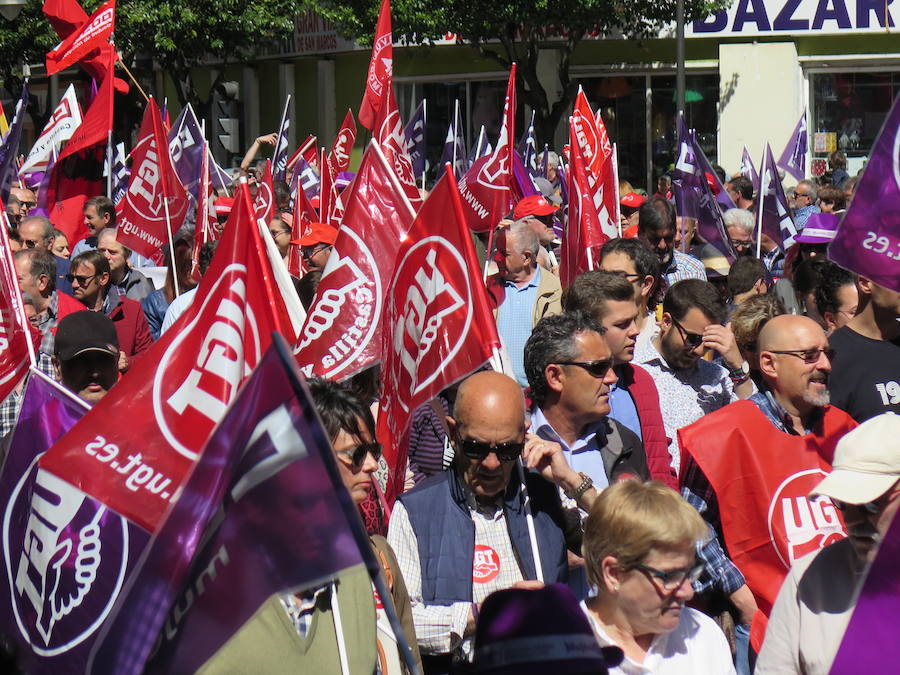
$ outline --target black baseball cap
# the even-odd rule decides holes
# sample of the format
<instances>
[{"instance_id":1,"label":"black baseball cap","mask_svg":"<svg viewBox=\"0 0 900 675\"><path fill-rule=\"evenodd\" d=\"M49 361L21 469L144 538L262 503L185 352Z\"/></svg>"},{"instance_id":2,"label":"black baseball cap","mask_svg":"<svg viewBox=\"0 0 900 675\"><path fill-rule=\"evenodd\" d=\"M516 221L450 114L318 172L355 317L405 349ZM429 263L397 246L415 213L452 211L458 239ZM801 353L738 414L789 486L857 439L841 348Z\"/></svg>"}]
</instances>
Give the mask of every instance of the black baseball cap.
<instances>
[{"instance_id":1,"label":"black baseball cap","mask_svg":"<svg viewBox=\"0 0 900 675\"><path fill-rule=\"evenodd\" d=\"M119 351L119 346L117 334L112 320L101 312L86 310L67 315L57 324L54 346L54 354L62 361L67 361L87 351L99 351L117 358Z\"/></svg>"}]
</instances>

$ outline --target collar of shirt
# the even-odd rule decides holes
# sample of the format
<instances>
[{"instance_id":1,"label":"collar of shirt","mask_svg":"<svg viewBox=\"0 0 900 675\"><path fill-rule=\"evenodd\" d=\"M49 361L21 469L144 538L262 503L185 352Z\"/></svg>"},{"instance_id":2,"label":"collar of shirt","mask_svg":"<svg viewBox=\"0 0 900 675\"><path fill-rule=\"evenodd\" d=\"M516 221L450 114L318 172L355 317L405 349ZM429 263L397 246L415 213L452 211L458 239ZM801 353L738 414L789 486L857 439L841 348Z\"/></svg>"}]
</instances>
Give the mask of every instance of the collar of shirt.
<instances>
[{"instance_id":1,"label":"collar of shirt","mask_svg":"<svg viewBox=\"0 0 900 675\"><path fill-rule=\"evenodd\" d=\"M460 482L466 499L466 503L470 511L477 513L489 520L496 520L503 516L503 496L505 491L497 495L493 501L485 503L478 500L467 483L460 478Z\"/></svg>"},{"instance_id":2,"label":"collar of shirt","mask_svg":"<svg viewBox=\"0 0 900 675\"><path fill-rule=\"evenodd\" d=\"M565 451L573 454L587 450L605 447L606 429L606 418L586 426L571 447L563 440L548 421L540 408L535 408L531 419L533 432L543 439L559 443ZM595 445L590 445L595 441Z\"/></svg>"},{"instance_id":3,"label":"collar of shirt","mask_svg":"<svg viewBox=\"0 0 900 675\"><path fill-rule=\"evenodd\" d=\"M126 265L125 272L121 281L117 284L112 284L115 286L124 290L127 286L132 272L131 268Z\"/></svg>"},{"instance_id":4,"label":"collar of shirt","mask_svg":"<svg viewBox=\"0 0 900 675\"><path fill-rule=\"evenodd\" d=\"M665 358L655 347L654 340L661 334L658 332L652 339L648 340L645 345L639 357L636 352L634 362L637 363L653 363L659 366L663 371L674 372L676 370L669 366Z\"/></svg>"},{"instance_id":5,"label":"collar of shirt","mask_svg":"<svg viewBox=\"0 0 900 675\"><path fill-rule=\"evenodd\" d=\"M524 286L518 286L515 282L505 279L503 280L505 289L511 289L521 291L531 288L537 288L540 282L541 268L538 264L534 276Z\"/></svg>"},{"instance_id":6,"label":"collar of shirt","mask_svg":"<svg viewBox=\"0 0 900 675\"><path fill-rule=\"evenodd\" d=\"M107 295L102 306L101 311L108 316L120 303L123 295L122 291L115 285L110 285L108 291Z\"/></svg>"},{"instance_id":7,"label":"collar of shirt","mask_svg":"<svg viewBox=\"0 0 900 675\"><path fill-rule=\"evenodd\" d=\"M785 433L792 435L798 435L793 426L791 418L785 409L776 400L770 390L764 389L752 395L748 400L754 403L776 428ZM816 407L804 423L804 432L809 435L823 414L823 408Z\"/></svg>"}]
</instances>

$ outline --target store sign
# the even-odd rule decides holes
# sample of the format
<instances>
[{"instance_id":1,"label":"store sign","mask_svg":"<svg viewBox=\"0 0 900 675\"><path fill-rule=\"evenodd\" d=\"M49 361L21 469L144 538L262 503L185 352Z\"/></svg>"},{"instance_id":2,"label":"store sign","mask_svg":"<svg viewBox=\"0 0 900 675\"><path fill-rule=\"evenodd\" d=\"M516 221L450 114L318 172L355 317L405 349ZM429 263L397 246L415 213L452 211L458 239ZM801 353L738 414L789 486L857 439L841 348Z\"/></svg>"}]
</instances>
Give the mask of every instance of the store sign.
<instances>
[{"instance_id":1,"label":"store sign","mask_svg":"<svg viewBox=\"0 0 900 675\"><path fill-rule=\"evenodd\" d=\"M873 33L900 32L897 27L900 20L900 8L889 0L791 0L736 0L730 8L721 10L705 19L688 23L685 27L685 36L690 37L763 36L821 34Z\"/></svg>"}]
</instances>

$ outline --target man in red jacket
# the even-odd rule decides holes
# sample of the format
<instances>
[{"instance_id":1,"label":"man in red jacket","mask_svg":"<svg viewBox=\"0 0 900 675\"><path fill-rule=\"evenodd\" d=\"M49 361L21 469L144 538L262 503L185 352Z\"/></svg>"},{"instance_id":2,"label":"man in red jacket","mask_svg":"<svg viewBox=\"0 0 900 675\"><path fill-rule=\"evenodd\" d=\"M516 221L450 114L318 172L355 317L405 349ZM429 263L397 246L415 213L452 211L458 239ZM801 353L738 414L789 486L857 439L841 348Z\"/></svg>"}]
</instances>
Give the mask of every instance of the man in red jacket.
<instances>
[{"instance_id":1,"label":"man in red jacket","mask_svg":"<svg viewBox=\"0 0 900 675\"><path fill-rule=\"evenodd\" d=\"M126 372L130 367L152 344L152 338L141 306L138 302L124 297L116 287L112 286L109 263L102 252L95 250L89 250L76 256L72 261L68 277L72 285L74 297L90 310L103 312L114 322L119 343L119 372Z\"/></svg>"},{"instance_id":2,"label":"man in red jacket","mask_svg":"<svg viewBox=\"0 0 900 675\"><path fill-rule=\"evenodd\" d=\"M585 273L575 279L564 298L564 311L582 310L590 315L606 329L605 337L616 363L614 368L619 380L610 393L609 401L611 410L609 416L633 431L642 441L651 477L677 490L678 483L668 450L668 440L665 433L656 386L648 373L632 363L638 330L636 323L638 309L633 298L633 287L624 274L597 270Z\"/></svg>"}]
</instances>

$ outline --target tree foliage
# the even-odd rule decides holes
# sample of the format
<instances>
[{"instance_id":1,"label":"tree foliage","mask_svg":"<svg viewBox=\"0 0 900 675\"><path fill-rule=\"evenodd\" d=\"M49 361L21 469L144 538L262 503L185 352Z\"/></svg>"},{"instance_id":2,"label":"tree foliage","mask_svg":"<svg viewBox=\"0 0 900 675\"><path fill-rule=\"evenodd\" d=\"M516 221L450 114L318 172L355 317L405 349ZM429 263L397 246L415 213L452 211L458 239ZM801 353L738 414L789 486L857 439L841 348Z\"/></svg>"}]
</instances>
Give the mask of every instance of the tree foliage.
<instances>
[{"instance_id":1,"label":"tree foliage","mask_svg":"<svg viewBox=\"0 0 900 675\"><path fill-rule=\"evenodd\" d=\"M540 142L552 140L553 133L562 117L571 107L577 92L577 84L570 76L570 63L574 48L588 36L622 35L631 39L655 35L662 26L673 21L677 9L674 0L550 0L393 0L391 4L394 39L403 36L412 44L427 44L449 32L507 70L514 61L518 66L518 89L526 102L536 113L535 127ZM309 0L323 16L331 20L347 38L371 41L380 2L369 0ZM559 55L557 73L561 96L550 97L536 74L540 49L555 49ZM729 4L730 0L684 0L687 18L701 18Z\"/></svg>"}]
</instances>

